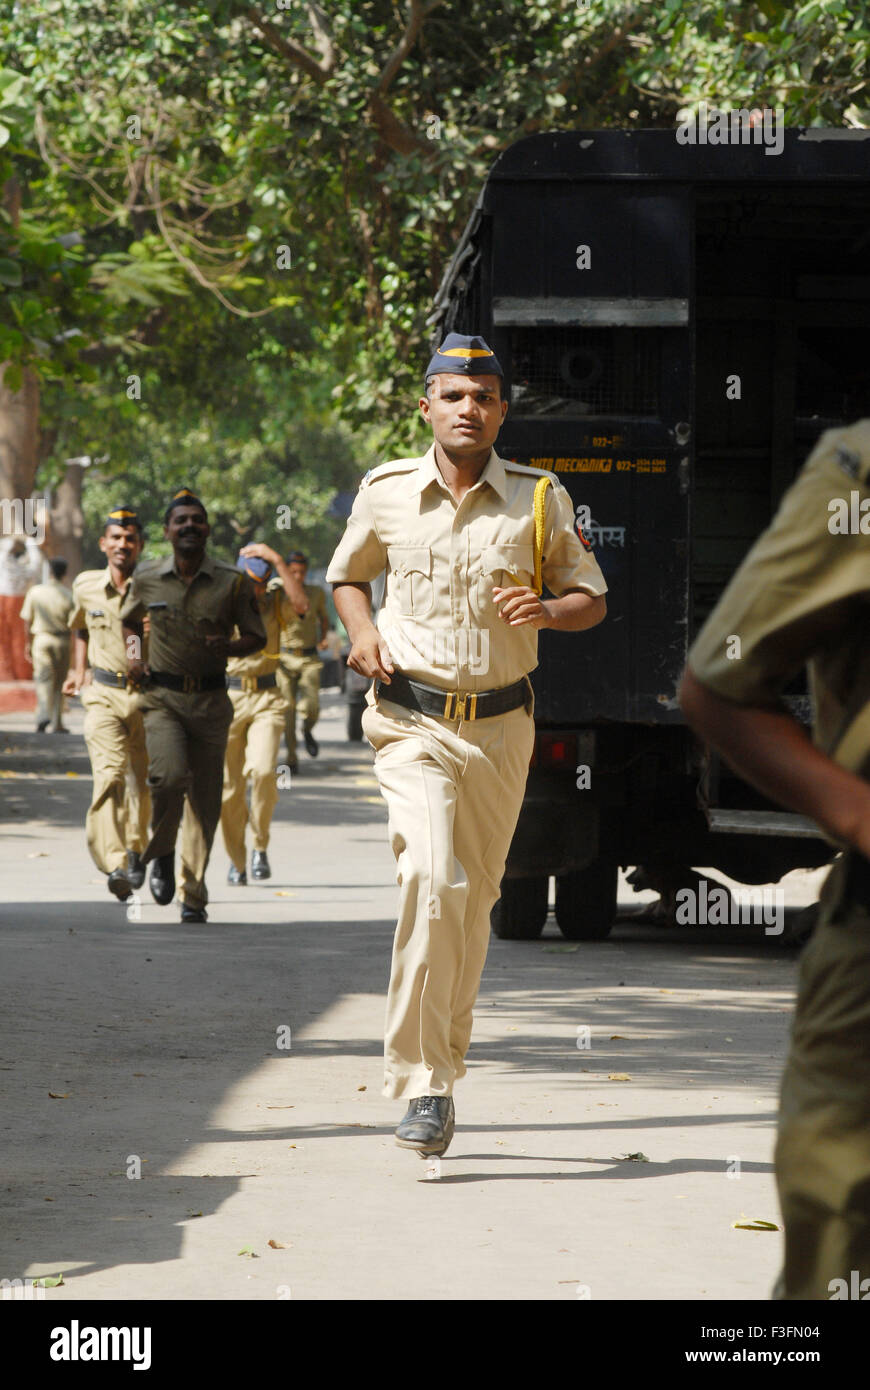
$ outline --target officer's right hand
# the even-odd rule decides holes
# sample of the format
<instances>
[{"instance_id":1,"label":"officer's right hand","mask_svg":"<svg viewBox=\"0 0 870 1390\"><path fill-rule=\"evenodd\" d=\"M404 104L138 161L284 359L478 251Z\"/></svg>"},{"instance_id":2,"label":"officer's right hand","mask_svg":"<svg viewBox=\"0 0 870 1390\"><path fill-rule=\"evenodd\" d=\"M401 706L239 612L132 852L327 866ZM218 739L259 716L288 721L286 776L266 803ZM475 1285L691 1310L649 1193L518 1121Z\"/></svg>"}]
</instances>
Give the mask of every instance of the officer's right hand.
<instances>
[{"instance_id":1,"label":"officer's right hand","mask_svg":"<svg viewBox=\"0 0 870 1390\"><path fill-rule=\"evenodd\" d=\"M127 678L130 685L137 686L141 685L150 674L150 668L141 660L132 660L128 661Z\"/></svg>"},{"instance_id":2,"label":"officer's right hand","mask_svg":"<svg viewBox=\"0 0 870 1390\"><path fill-rule=\"evenodd\" d=\"M357 638L353 644L347 659L348 666L359 674L370 678L375 677L390 685L390 676L395 670L389 649L385 639L373 625L369 630Z\"/></svg>"}]
</instances>

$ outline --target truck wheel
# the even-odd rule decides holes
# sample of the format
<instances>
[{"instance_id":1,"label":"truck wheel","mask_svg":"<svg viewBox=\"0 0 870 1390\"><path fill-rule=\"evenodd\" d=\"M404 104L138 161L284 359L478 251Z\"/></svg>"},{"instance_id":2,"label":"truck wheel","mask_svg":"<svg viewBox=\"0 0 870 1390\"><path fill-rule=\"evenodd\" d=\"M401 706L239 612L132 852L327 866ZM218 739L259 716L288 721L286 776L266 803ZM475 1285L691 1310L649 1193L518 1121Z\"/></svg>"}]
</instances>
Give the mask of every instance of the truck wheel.
<instances>
[{"instance_id":1,"label":"truck wheel","mask_svg":"<svg viewBox=\"0 0 870 1390\"><path fill-rule=\"evenodd\" d=\"M357 742L363 739L362 717L363 709L356 705L349 704L347 712L347 737L349 741Z\"/></svg>"},{"instance_id":2,"label":"truck wheel","mask_svg":"<svg viewBox=\"0 0 870 1390\"><path fill-rule=\"evenodd\" d=\"M610 933L616 914L618 867L617 862L601 858L585 869L556 877L555 912L557 923L563 936L570 940L598 941L606 939Z\"/></svg>"},{"instance_id":3,"label":"truck wheel","mask_svg":"<svg viewBox=\"0 0 870 1390\"><path fill-rule=\"evenodd\" d=\"M512 940L531 940L539 938L547 917L549 880L547 876L532 878L504 879L501 886L501 896L491 910L491 929L498 938Z\"/></svg>"}]
</instances>

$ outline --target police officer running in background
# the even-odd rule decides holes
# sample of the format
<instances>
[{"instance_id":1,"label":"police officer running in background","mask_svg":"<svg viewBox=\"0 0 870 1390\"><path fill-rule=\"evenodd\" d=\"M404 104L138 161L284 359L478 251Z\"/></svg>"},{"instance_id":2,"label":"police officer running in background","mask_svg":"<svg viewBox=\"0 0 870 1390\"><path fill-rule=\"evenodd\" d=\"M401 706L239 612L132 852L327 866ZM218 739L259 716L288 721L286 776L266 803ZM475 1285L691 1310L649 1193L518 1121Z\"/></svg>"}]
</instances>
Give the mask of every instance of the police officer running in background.
<instances>
[{"instance_id":1,"label":"police officer running in background","mask_svg":"<svg viewBox=\"0 0 870 1390\"><path fill-rule=\"evenodd\" d=\"M234 886L247 884L245 836L246 823L250 820L253 841L251 875L254 880L266 880L272 876L267 854L271 821L278 795L276 768L287 707L276 683L281 626L296 617L292 602L306 599L299 579L269 546L256 542L241 549L237 567L247 575L255 590L266 635L266 646L248 656L232 657L227 666L227 682L235 716L229 730L225 757L221 822L223 837L231 862L227 881ZM274 569L278 573L279 587L266 590ZM246 779L251 778L250 813L246 801Z\"/></svg>"},{"instance_id":2,"label":"police officer running in background","mask_svg":"<svg viewBox=\"0 0 870 1390\"><path fill-rule=\"evenodd\" d=\"M67 695L79 695L85 712L84 735L92 768L93 792L85 823L88 847L96 866L108 876L108 890L124 902L143 882L145 871L140 858L147 842L150 810L144 725L136 694L127 679L127 660L120 612L143 547L143 533L138 515L131 507L119 506L108 514L98 546L108 560L105 569L80 572L73 584L73 609L68 621L73 634L72 668L62 688ZM127 781L128 764L132 771L137 794L131 796Z\"/></svg>"},{"instance_id":3,"label":"police officer running in background","mask_svg":"<svg viewBox=\"0 0 870 1390\"><path fill-rule=\"evenodd\" d=\"M296 734L297 713L301 716L303 737L307 752L315 758L320 750L312 731L319 717L319 697L322 666L318 651L326 646L328 623L325 593L320 586L305 584L308 564L307 558L301 551L293 551L287 558L287 569L294 584L291 613L281 632L281 651L277 677L280 690L286 703L285 728L288 762L291 772L297 771ZM284 580L280 577L272 583L273 589L282 585Z\"/></svg>"},{"instance_id":4,"label":"police officer running in background","mask_svg":"<svg viewBox=\"0 0 870 1390\"><path fill-rule=\"evenodd\" d=\"M870 649L867 620L870 595L870 539L860 525L844 525L842 512L870 509L870 419L849 428L824 434L766 530L744 560L691 649L680 699L687 719L700 736L719 749L739 774L774 800L815 820L845 851L825 882L818 924L803 954L791 1042L782 1084L775 1166L785 1231L784 1269L777 1293L788 1299L831 1299L870 1275L870 787ZM808 662L814 698L815 728L812 742L781 701L783 688Z\"/></svg>"},{"instance_id":5,"label":"police officer running in background","mask_svg":"<svg viewBox=\"0 0 870 1390\"><path fill-rule=\"evenodd\" d=\"M501 459L492 448L507 410L501 366L482 338L450 334L429 364L420 412L433 431L434 444L424 456L381 464L363 478L345 533L328 569L338 611L353 644L348 660L352 669L375 679L362 727L375 752L375 771L389 810L389 833L398 868L400 902L387 1004L384 1092L410 1102L396 1133L397 1142L422 1154L445 1152L454 1131L453 1085L465 1074L473 1007L488 946L490 909L497 898L508 849L520 810L534 738L531 688L526 674L537 665L537 629L547 626L567 632L590 628L605 617L605 582L595 561L576 535L572 502L555 476ZM387 568L386 600L375 627L371 615L371 581ZM542 600L539 574L557 598Z\"/></svg>"},{"instance_id":6,"label":"police officer running in background","mask_svg":"<svg viewBox=\"0 0 870 1390\"><path fill-rule=\"evenodd\" d=\"M188 489L182 489L172 498L164 517L164 535L172 544L173 556L141 565L135 572L121 613L128 652L136 653L128 662L128 678L141 687L140 706L144 718L153 811L151 837L142 857L145 863L152 862L149 883L155 902L168 905L175 893L175 842L184 811L181 856L182 922L207 921L205 873L220 814L225 746L234 711L226 687L226 658L248 655L264 646L266 638L251 580L231 565L210 558L205 552L210 529L205 505ZM146 666L141 653L144 616L149 617L149 660Z\"/></svg>"},{"instance_id":7,"label":"police officer running in background","mask_svg":"<svg viewBox=\"0 0 870 1390\"><path fill-rule=\"evenodd\" d=\"M67 561L59 556L49 559L50 578L47 583L34 584L26 593L20 615L28 633L25 657L32 661L37 698L37 732L45 732L52 724L52 732L68 733L62 723L63 685L69 668L70 636L67 624L73 604L72 593L62 582L68 567Z\"/></svg>"}]
</instances>

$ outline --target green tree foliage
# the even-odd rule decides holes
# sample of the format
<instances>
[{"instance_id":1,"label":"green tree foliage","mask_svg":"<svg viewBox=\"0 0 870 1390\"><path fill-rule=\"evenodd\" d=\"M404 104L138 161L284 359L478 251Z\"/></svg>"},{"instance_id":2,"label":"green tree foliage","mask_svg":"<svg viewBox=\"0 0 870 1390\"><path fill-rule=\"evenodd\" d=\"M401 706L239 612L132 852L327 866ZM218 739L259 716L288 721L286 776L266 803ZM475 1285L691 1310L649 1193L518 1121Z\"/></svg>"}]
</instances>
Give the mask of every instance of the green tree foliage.
<instances>
[{"instance_id":1,"label":"green tree foliage","mask_svg":"<svg viewBox=\"0 0 870 1390\"><path fill-rule=\"evenodd\" d=\"M673 125L677 111L702 101L723 106L782 105L788 124L867 124L870 5L824 0L791 7L769 0L752 3L489 0L334 0L328 5L292 0L185 0L27 0L0 21L0 60L8 72L0 93L0 122L14 134L15 171L23 191L20 230L5 221L0 274L13 313L3 310L2 357L42 363L48 473L71 453L110 458L87 478L88 509L124 480L154 501L179 480L214 487L229 541L253 520L264 536L277 507L299 497L298 539L327 548L341 521L328 516L331 495L381 455L417 448L424 437L412 414L429 345L426 319L435 290L491 161L521 135L548 129ZM129 376L140 377L140 398L128 396Z\"/></svg>"}]
</instances>

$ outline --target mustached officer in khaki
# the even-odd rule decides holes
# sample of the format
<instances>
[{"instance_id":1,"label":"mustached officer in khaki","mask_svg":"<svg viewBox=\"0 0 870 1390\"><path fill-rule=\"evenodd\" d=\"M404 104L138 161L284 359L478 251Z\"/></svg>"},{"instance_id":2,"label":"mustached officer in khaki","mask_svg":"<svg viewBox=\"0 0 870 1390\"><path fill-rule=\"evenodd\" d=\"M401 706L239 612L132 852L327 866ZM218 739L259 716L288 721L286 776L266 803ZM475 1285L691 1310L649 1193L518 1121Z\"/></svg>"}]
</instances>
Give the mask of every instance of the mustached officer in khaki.
<instances>
[{"instance_id":1,"label":"mustached officer in khaki","mask_svg":"<svg viewBox=\"0 0 870 1390\"><path fill-rule=\"evenodd\" d=\"M272 876L267 854L271 821L278 795L277 766L287 706L276 681L281 627L295 616L291 599L304 597L300 584L276 552L264 544L254 543L241 549L237 567L249 577L256 593L267 638L265 647L249 656L232 658L228 664L228 688L234 711L226 748L221 819L222 832L231 863L227 881L234 886L247 884L245 836L246 823L250 821L253 841L251 875L254 880L266 880ZM277 570L281 587L267 589L273 570ZM251 779L250 813L246 801L246 782Z\"/></svg>"},{"instance_id":2,"label":"mustached officer in khaki","mask_svg":"<svg viewBox=\"0 0 870 1390\"><path fill-rule=\"evenodd\" d=\"M37 732L45 732L51 723L53 732L69 732L62 724L63 686L69 667L70 636L67 624L73 601L71 592L62 582L68 568L67 561L59 556L49 560L50 578L47 583L34 585L27 591L21 611L21 618L27 630L25 657L32 661L37 698Z\"/></svg>"},{"instance_id":3,"label":"mustached officer in khaki","mask_svg":"<svg viewBox=\"0 0 870 1390\"><path fill-rule=\"evenodd\" d=\"M411 1102L396 1132L397 1143L422 1153L444 1153L454 1130L453 1084L464 1075L473 1011L489 940L489 921L523 796L534 736L528 673L537 665L537 630L545 626L571 632L592 627L605 616L605 580L577 536L570 497L554 476L500 459L493 446L507 409L500 364L481 338L450 334L429 364L420 410L435 439L426 456L383 463L363 478L346 530L328 570L340 616L351 638L350 667L376 680L362 721L375 753L375 770L389 810L389 830L401 891L387 1004L384 1094ZM386 568L386 600L373 626L370 583ZM556 598L541 599L536 570Z\"/></svg>"},{"instance_id":4,"label":"mustached officer in khaki","mask_svg":"<svg viewBox=\"0 0 870 1390\"><path fill-rule=\"evenodd\" d=\"M84 732L93 774L93 794L85 822L88 847L96 866L108 876L108 890L124 902L143 882L145 871L140 858L147 842L150 811L144 726L137 695L126 679L127 661L120 613L144 545L140 519L133 509L121 505L108 514L99 545L108 562L105 569L80 572L73 584L74 609L68 621L73 633L72 669L62 688L67 695L79 695L85 712ZM131 795L127 779L128 765L132 772L136 794Z\"/></svg>"},{"instance_id":5,"label":"mustached officer in khaki","mask_svg":"<svg viewBox=\"0 0 870 1390\"><path fill-rule=\"evenodd\" d=\"M303 552L293 551L287 558L287 570L295 584L291 613L281 632L281 653L277 676L279 687L286 703L285 729L288 761L291 771L297 771L296 742L296 726L297 714L301 715L303 738L309 756L316 757L320 750L312 731L319 717L319 701L322 666L318 651L326 645L325 640L328 624L325 593L320 586L305 584L308 562ZM275 588L282 581L272 581Z\"/></svg>"},{"instance_id":6,"label":"mustached officer in khaki","mask_svg":"<svg viewBox=\"0 0 870 1390\"><path fill-rule=\"evenodd\" d=\"M142 862L153 861L149 882L153 898L161 905L171 902L175 891L174 855L178 829L184 811L181 856L182 922L206 922L205 872L220 815L225 747L233 709L226 687L226 658L248 655L264 646L266 637L251 581L233 566L210 558L205 552L210 529L205 505L188 489L178 491L164 514L164 535L174 548L172 556L137 568L121 613L128 650L137 653L128 661L128 677L142 687L140 702L145 724L153 814L150 838ZM149 618L149 662L146 667L139 647L145 615Z\"/></svg>"},{"instance_id":7,"label":"mustached officer in khaki","mask_svg":"<svg viewBox=\"0 0 870 1390\"><path fill-rule=\"evenodd\" d=\"M690 651L680 700L688 722L748 780L776 801L815 820L845 852L826 880L818 924L803 954L790 1049L783 1077L775 1167L785 1231L784 1269L777 1294L788 1299L856 1298L852 1281L870 1280L870 649L867 638L870 594L870 541L864 513L870 510L870 419L823 435L771 523L744 560ZM808 663L816 718L813 742L781 701L783 688Z\"/></svg>"}]
</instances>

